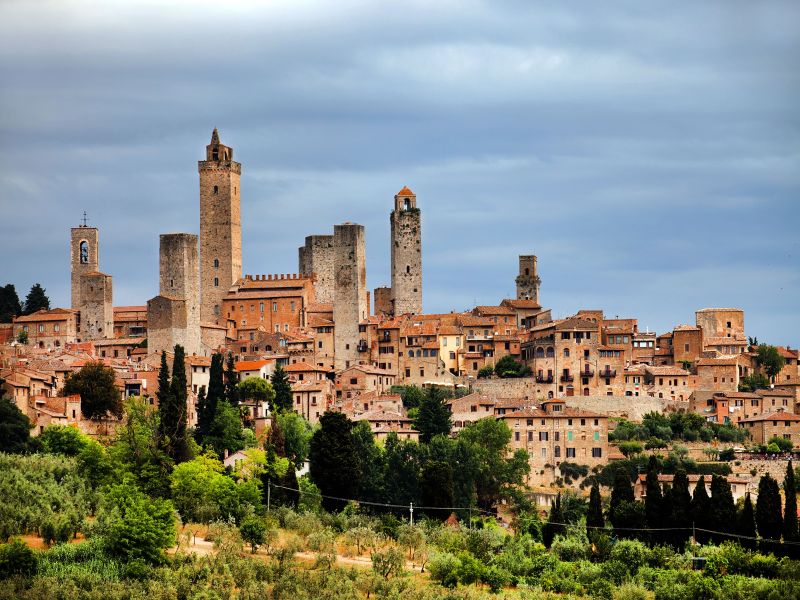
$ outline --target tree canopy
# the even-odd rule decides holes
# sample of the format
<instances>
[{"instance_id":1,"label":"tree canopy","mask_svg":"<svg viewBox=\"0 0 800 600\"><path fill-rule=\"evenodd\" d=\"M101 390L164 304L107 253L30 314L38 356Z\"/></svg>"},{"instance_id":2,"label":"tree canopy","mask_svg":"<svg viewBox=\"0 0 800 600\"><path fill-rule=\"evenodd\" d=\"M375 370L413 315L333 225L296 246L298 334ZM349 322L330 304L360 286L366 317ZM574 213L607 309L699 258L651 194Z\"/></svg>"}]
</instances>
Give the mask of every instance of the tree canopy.
<instances>
[{"instance_id":1,"label":"tree canopy","mask_svg":"<svg viewBox=\"0 0 800 600\"><path fill-rule=\"evenodd\" d=\"M271 382L274 393L274 410L277 412L284 412L291 411L292 407L292 395L291 384L285 370L279 365L277 365L271 377Z\"/></svg>"},{"instance_id":2,"label":"tree canopy","mask_svg":"<svg viewBox=\"0 0 800 600\"><path fill-rule=\"evenodd\" d=\"M0 287L0 323L10 323L14 317L19 316L22 312L22 307L16 290L14 284L10 284Z\"/></svg>"},{"instance_id":3,"label":"tree canopy","mask_svg":"<svg viewBox=\"0 0 800 600\"><path fill-rule=\"evenodd\" d=\"M66 378L63 391L64 395L78 394L81 398L81 411L84 417L90 419L99 419L111 416L119 418L123 415L123 408L121 394L115 383L115 373L113 369L99 362L89 362L78 371L70 373Z\"/></svg>"},{"instance_id":4,"label":"tree canopy","mask_svg":"<svg viewBox=\"0 0 800 600\"><path fill-rule=\"evenodd\" d=\"M425 394L420 404L418 414L415 425L420 434L420 440L424 443L428 443L435 435L448 435L452 427L451 418L451 414L445 403L445 394L439 387L431 387L426 389Z\"/></svg>"},{"instance_id":5,"label":"tree canopy","mask_svg":"<svg viewBox=\"0 0 800 600\"><path fill-rule=\"evenodd\" d=\"M45 292L46 292L39 283L34 284L26 297L24 309L21 314L28 315L43 309L48 310L50 309L50 301Z\"/></svg>"},{"instance_id":6,"label":"tree canopy","mask_svg":"<svg viewBox=\"0 0 800 600\"><path fill-rule=\"evenodd\" d=\"M757 347L757 353L755 359L757 365L762 368L768 377L773 380L778 375L785 365L785 360L776 347L774 346L762 344Z\"/></svg>"},{"instance_id":7,"label":"tree canopy","mask_svg":"<svg viewBox=\"0 0 800 600\"><path fill-rule=\"evenodd\" d=\"M0 388L0 452L13 453L19 453L23 452L28 448L30 436L30 422L27 416L22 413L15 403L2 396L2 389ZM3 380L0 378L0 386L2 386Z\"/></svg>"},{"instance_id":8,"label":"tree canopy","mask_svg":"<svg viewBox=\"0 0 800 600\"><path fill-rule=\"evenodd\" d=\"M320 427L314 434L310 443L310 474L313 481L324 495L342 498L355 498L359 490L360 480L360 462L355 450L355 445L352 435L353 423L342 413L327 411L320 418ZM323 497L323 505L326 509L341 508L345 503Z\"/></svg>"}]
</instances>

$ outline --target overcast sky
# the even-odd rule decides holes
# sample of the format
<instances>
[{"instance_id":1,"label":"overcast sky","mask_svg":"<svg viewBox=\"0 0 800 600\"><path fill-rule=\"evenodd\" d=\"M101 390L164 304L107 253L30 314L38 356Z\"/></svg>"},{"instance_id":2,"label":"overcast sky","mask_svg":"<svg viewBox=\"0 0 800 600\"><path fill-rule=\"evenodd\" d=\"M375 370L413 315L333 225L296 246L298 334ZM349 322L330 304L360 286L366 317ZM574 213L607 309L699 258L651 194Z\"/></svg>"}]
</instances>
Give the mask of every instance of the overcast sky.
<instances>
[{"instance_id":1,"label":"overcast sky","mask_svg":"<svg viewBox=\"0 0 800 600\"><path fill-rule=\"evenodd\" d=\"M693 322L695 309L717 305L745 308L747 333L773 343L800 345L800 2L791 2L549 3L488 1L148 1L0 1L0 213L0 285L12 281L22 296L39 280L55 305L69 306L69 228L78 224L83 210L101 231L101 269L114 277L114 304L143 304L158 292L158 234L199 230L198 164L215 125L242 165L243 260L245 274L297 272L297 248L308 234L332 233L333 224L351 220L366 225L369 288L389 284L389 216L395 193L406 184L416 193L423 220L424 307L427 312L459 310L513 296L518 254L536 253L539 258L542 303L562 317L582 308L602 308L610 316L638 317L641 330L669 331L675 324Z\"/></svg>"}]
</instances>

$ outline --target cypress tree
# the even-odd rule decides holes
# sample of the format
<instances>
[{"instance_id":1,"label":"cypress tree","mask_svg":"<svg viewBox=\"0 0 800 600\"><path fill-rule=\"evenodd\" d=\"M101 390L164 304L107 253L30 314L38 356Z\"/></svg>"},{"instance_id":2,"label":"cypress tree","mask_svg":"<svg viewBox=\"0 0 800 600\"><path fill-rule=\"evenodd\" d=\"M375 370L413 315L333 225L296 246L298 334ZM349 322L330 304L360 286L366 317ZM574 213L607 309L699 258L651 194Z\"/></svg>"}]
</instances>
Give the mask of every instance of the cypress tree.
<instances>
[{"instance_id":1,"label":"cypress tree","mask_svg":"<svg viewBox=\"0 0 800 600\"><path fill-rule=\"evenodd\" d=\"M198 415L197 438L199 443L213 432L217 409L219 402L224 400L223 363L224 359L222 354L217 353L212 356L209 377L209 385L208 389L205 393L205 401L201 403L198 398Z\"/></svg>"},{"instance_id":2,"label":"cypress tree","mask_svg":"<svg viewBox=\"0 0 800 600\"><path fill-rule=\"evenodd\" d=\"M711 534L711 539L718 544L729 538L725 534L730 533L734 533L736 520L736 510L730 486L725 476L716 475L712 475L711 487L710 510L710 517L707 528L719 533Z\"/></svg>"},{"instance_id":3,"label":"cypress tree","mask_svg":"<svg viewBox=\"0 0 800 600\"><path fill-rule=\"evenodd\" d=\"M22 307L17 293L14 284L8 284L0 288L0 323L10 323L13 318L20 315L22 311Z\"/></svg>"},{"instance_id":4,"label":"cypress tree","mask_svg":"<svg viewBox=\"0 0 800 600\"><path fill-rule=\"evenodd\" d=\"M783 525L779 487L777 481L767 474L760 478L755 514L759 537L764 538L759 544L762 551L774 551L777 547L777 542L781 536Z\"/></svg>"},{"instance_id":5,"label":"cypress tree","mask_svg":"<svg viewBox=\"0 0 800 600\"><path fill-rule=\"evenodd\" d=\"M168 403L168 401L170 390L170 374L166 357L166 353L162 351L160 368L158 378L158 389L157 396L159 404L159 408L163 405Z\"/></svg>"},{"instance_id":6,"label":"cypress tree","mask_svg":"<svg viewBox=\"0 0 800 600\"><path fill-rule=\"evenodd\" d=\"M206 386L200 386L197 396L197 425L194 432L195 439L198 444L202 445L202 438L205 433L203 430L205 424L204 421L205 420L204 415L207 414L207 407Z\"/></svg>"},{"instance_id":7,"label":"cypress tree","mask_svg":"<svg viewBox=\"0 0 800 600\"><path fill-rule=\"evenodd\" d=\"M160 430L161 440L168 455L177 463L188 459L189 453L186 430L187 420L187 383L184 350L182 346L176 345L174 349L174 357L171 381L168 388L169 392L164 400L159 395ZM162 371L165 370L166 358L162 353ZM160 390L162 384L160 372L159 379Z\"/></svg>"},{"instance_id":8,"label":"cypress tree","mask_svg":"<svg viewBox=\"0 0 800 600\"><path fill-rule=\"evenodd\" d=\"M224 376L225 388L225 398L229 404L235 407L239 405L238 375L236 371L234 359L232 353L229 352L227 356L226 368Z\"/></svg>"},{"instance_id":9,"label":"cypress tree","mask_svg":"<svg viewBox=\"0 0 800 600\"><path fill-rule=\"evenodd\" d=\"M624 502L633 502L635 499L634 494L629 477L625 469L621 468L616 471L611 493L609 512L610 520L614 525L614 514L619 506Z\"/></svg>"},{"instance_id":10,"label":"cypress tree","mask_svg":"<svg viewBox=\"0 0 800 600\"><path fill-rule=\"evenodd\" d=\"M564 521L561 503L561 493L559 492L551 508L547 522L543 528L542 533L543 542L546 547L550 548L555 536L562 531Z\"/></svg>"},{"instance_id":11,"label":"cypress tree","mask_svg":"<svg viewBox=\"0 0 800 600\"><path fill-rule=\"evenodd\" d=\"M313 482L319 487L321 494L341 498L356 498L360 487L361 476L360 463L352 433L353 423L342 413L327 411L320 418L319 425L310 442L310 475ZM327 510L341 510L346 503L330 498L322 498L323 507Z\"/></svg>"},{"instance_id":12,"label":"cypress tree","mask_svg":"<svg viewBox=\"0 0 800 600\"><path fill-rule=\"evenodd\" d=\"M651 456L648 465L646 480L645 515L647 527L651 529L665 528L667 519L665 519L665 502L663 497L661 486L658 479L658 461L655 456ZM649 536L650 540L655 543L660 543L663 539L663 532L655 531L650 531Z\"/></svg>"},{"instance_id":13,"label":"cypress tree","mask_svg":"<svg viewBox=\"0 0 800 600\"><path fill-rule=\"evenodd\" d=\"M602 508L601 497L599 488L599 484L595 481L591 488L587 515L586 519L587 535L591 540L591 535L600 531L605 526Z\"/></svg>"},{"instance_id":14,"label":"cypress tree","mask_svg":"<svg viewBox=\"0 0 800 600\"><path fill-rule=\"evenodd\" d=\"M754 550L757 545L755 538L757 537L756 530L756 525L754 511L751 499L750 493L747 491L742 509L738 514L737 527L737 534L744 537L738 540L743 547Z\"/></svg>"},{"instance_id":15,"label":"cypress tree","mask_svg":"<svg viewBox=\"0 0 800 600\"><path fill-rule=\"evenodd\" d=\"M704 476L702 474L695 487L691 503L691 515L693 526L707 529L712 517L710 499L706 488ZM700 544L707 544L711 536L706 531L695 531L695 541Z\"/></svg>"},{"instance_id":16,"label":"cypress tree","mask_svg":"<svg viewBox=\"0 0 800 600\"><path fill-rule=\"evenodd\" d=\"M797 510L796 487L792 460L788 460L787 470L783 485L784 489L785 499L783 530L783 537L785 542L798 541L798 529Z\"/></svg>"},{"instance_id":17,"label":"cypress tree","mask_svg":"<svg viewBox=\"0 0 800 600\"><path fill-rule=\"evenodd\" d=\"M673 483L669 497L670 511L670 526L676 529L671 533L670 538L674 546L679 549L685 545L691 534L691 514L690 509L691 499L688 488L688 479L685 470L680 469L674 474Z\"/></svg>"},{"instance_id":18,"label":"cypress tree","mask_svg":"<svg viewBox=\"0 0 800 600\"><path fill-rule=\"evenodd\" d=\"M451 414L444 402L444 396L442 391L437 388L428 388L427 392L420 405L417 419L415 424L420 433L420 441L427 444L435 435L449 435L450 431L452 427Z\"/></svg>"},{"instance_id":19,"label":"cypress tree","mask_svg":"<svg viewBox=\"0 0 800 600\"><path fill-rule=\"evenodd\" d=\"M291 384L286 373L280 365L277 365L271 377L271 382L276 395L273 401L275 412L281 412L292 410L292 395Z\"/></svg>"}]
</instances>

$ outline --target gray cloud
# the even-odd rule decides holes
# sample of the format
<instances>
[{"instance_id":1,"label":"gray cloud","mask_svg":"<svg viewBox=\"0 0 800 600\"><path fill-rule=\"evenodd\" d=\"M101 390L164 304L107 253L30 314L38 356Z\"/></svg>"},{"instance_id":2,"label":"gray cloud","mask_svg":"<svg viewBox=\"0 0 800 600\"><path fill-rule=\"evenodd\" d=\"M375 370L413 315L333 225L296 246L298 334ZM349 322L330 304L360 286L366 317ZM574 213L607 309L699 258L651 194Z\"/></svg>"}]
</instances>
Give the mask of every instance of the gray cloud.
<instances>
[{"instance_id":1,"label":"gray cloud","mask_svg":"<svg viewBox=\"0 0 800 600\"><path fill-rule=\"evenodd\" d=\"M751 333L778 343L796 343L800 290L797 193L800 188L798 73L800 6L792 2L681 2L658 8L631 2L573 5L526 2L198 2L189 10L184 2L16 2L0 3L0 130L6 153L0 165L0 243L6 257L0 276L24 290L41 280L57 304L68 304L68 231L85 208L102 231L102 269L114 275L117 304L141 303L156 292L158 232L198 229L196 165L214 125L243 162L244 267L249 273L296 271L296 248L307 234L331 231L333 223L351 219L367 226L369 284L388 284L388 215L394 193L405 184L414 189L423 212L426 310L441 311L494 302L512 293L517 253L538 253L545 303L562 315L586 306L640 318L642 324L661 331L692 319L694 309L715 304L744 307Z\"/></svg>"}]
</instances>

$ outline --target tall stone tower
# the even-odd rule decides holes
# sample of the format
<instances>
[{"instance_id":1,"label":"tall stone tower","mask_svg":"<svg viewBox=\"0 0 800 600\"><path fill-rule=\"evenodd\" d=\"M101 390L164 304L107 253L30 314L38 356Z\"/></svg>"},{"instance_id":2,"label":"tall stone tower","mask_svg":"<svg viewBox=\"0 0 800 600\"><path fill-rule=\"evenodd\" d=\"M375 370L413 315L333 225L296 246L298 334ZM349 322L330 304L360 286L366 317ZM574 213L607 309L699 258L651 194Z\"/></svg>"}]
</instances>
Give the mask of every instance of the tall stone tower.
<instances>
[{"instance_id":1,"label":"tall stone tower","mask_svg":"<svg viewBox=\"0 0 800 600\"><path fill-rule=\"evenodd\" d=\"M206 160L198 162L200 181L200 249L201 321L220 324L222 300L233 283L242 277L242 261L240 187L241 164L233 161L233 149L220 143L217 128L212 132L211 142L206 148Z\"/></svg>"},{"instance_id":2,"label":"tall stone tower","mask_svg":"<svg viewBox=\"0 0 800 600\"><path fill-rule=\"evenodd\" d=\"M71 229L71 307L75 310L80 310L81 299L80 298L81 276L88 273L99 271L99 232L98 228L82 225Z\"/></svg>"},{"instance_id":3,"label":"tall stone tower","mask_svg":"<svg viewBox=\"0 0 800 600\"><path fill-rule=\"evenodd\" d=\"M78 340L84 341L109 338L113 338L113 295L112 276L99 272L99 230L94 227L89 227L85 224L71 229L71 307L79 312L79 323Z\"/></svg>"},{"instance_id":4,"label":"tall stone tower","mask_svg":"<svg viewBox=\"0 0 800 600\"><path fill-rule=\"evenodd\" d=\"M316 301L322 303L330 303L334 301L334 273L333 269L334 257L334 235L312 235L306 237L304 246L299 247L299 274L307 276L315 275L314 286Z\"/></svg>"},{"instance_id":5,"label":"tall stone tower","mask_svg":"<svg viewBox=\"0 0 800 600\"><path fill-rule=\"evenodd\" d=\"M421 244L421 214L416 205L416 195L407 187L403 187L394 198L394 209L390 215L391 231L391 283L393 314L422 314L422 267Z\"/></svg>"},{"instance_id":6,"label":"tall stone tower","mask_svg":"<svg viewBox=\"0 0 800 600\"><path fill-rule=\"evenodd\" d=\"M333 306L335 367L338 371L358 363L359 323L369 316L367 297L366 278L365 230L362 225L349 223L334 226L334 297Z\"/></svg>"},{"instance_id":7,"label":"tall stone tower","mask_svg":"<svg viewBox=\"0 0 800 600\"><path fill-rule=\"evenodd\" d=\"M537 272L537 257L534 255L519 255L519 274L516 279L517 299L532 300L539 304L539 292L541 280Z\"/></svg>"},{"instance_id":8,"label":"tall stone tower","mask_svg":"<svg viewBox=\"0 0 800 600\"><path fill-rule=\"evenodd\" d=\"M159 353L163 350L171 352L176 344L182 345L188 355L202 353L200 321L198 250L198 237L192 234L182 233L160 235L159 269L160 273L160 294L147 302L148 351Z\"/></svg>"}]
</instances>

